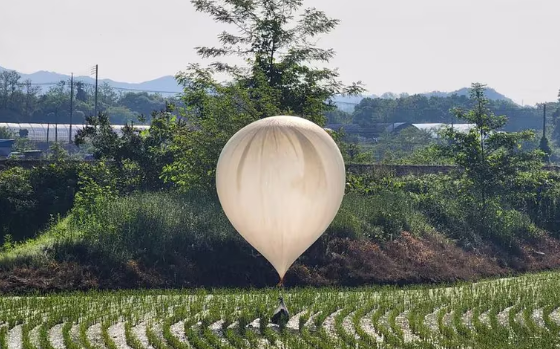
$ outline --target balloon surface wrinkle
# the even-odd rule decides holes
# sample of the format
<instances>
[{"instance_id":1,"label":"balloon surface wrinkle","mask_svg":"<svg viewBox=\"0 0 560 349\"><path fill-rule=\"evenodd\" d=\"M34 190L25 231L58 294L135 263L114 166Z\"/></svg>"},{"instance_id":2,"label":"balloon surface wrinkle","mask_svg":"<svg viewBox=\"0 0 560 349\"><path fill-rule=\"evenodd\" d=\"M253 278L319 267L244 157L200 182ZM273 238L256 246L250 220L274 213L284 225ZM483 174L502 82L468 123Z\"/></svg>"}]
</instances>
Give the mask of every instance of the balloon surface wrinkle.
<instances>
[{"instance_id":1,"label":"balloon surface wrinkle","mask_svg":"<svg viewBox=\"0 0 560 349\"><path fill-rule=\"evenodd\" d=\"M299 117L279 116L259 120L241 129L226 143L218 161L216 172L216 183L219 199L225 214L238 232L262 255L272 264L281 278L298 257L314 243L328 227L340 207L346 184L344 162L340 151L331 136L319 126Z\"/></svg>"},{"instance_id":2,"label":"balloon surface wrinkle","mask_svg":"<svg viewBox=\"0 0 560 349\"><path fill-rule=\"evenodd\" d=\"M252 143L252 142L258 134L258 132L254 132L249 141L248 144L243 151L240 160L237 170L237 190L240 191L241 189L241 183L242 173L245 166L246 160L250 150ZM237 146L238 146L243 143L242 141L237 144Z\"/></svg>"}]
</instances>

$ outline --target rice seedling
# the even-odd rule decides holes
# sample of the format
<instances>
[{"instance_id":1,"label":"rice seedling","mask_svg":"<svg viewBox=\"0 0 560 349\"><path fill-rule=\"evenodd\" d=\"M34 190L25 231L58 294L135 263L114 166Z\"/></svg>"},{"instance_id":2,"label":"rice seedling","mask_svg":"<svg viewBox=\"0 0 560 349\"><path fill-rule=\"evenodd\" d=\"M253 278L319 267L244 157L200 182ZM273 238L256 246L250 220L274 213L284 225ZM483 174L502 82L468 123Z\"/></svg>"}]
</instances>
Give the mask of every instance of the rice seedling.
<instances>
[{"instance_id":1,"label":"rice seedling","mask_svg":"<svg viewBox=\"0 0 560 349\"><path fill-rule=\"evenodd\" d=\"M487 348L528 347L551 348L560 344L560 296L556 293L560 285L559 273L551 272L520 277L443 287L375 288L338 289L334 288L284 290L283 295L293 320L282 326L269 323L279 292L275 289L253 290L151 290L73 293L44 296L0 297L0 348L45 349L105 349L128 348L134 349L241 348L422 348L457 348L466 347Z\"/></svg>"}]
</instances>

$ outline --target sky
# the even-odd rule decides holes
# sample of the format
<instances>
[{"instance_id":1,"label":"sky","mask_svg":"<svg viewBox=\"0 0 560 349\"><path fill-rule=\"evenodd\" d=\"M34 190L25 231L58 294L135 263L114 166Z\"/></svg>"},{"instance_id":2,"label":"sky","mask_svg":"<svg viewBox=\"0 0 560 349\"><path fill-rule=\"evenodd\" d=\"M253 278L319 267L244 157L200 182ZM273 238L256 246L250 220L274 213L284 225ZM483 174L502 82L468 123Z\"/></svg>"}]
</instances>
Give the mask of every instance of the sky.
<instances>
[{"instance_id":1,"label":"sky","mask_svg":"<svg viewBox=\"0 0 560 349\"><path fill-rule=\"evenodd\" d=\"M453 91L476 82L484 83L521 104L527 105L556 100L560 86L560 0L304 0L304 7L316 7L341 21L338 27L318 41L321 47L334 49L337 54L328 67L338 68L342 82L362 81L370 94L389 92L414 94L431 91ZM189 63L210 63L197 56L194 47L217 45L216 35L226 27L214 23L208 15L195 11L189 0L23 0L19 1L1 0L2 16L0 23L0 66L26 73L43 70L66 74L88 75L92 65L99 64L99 77L118 81L141 82L183 71Z\"/></svg>"}]
</instances>

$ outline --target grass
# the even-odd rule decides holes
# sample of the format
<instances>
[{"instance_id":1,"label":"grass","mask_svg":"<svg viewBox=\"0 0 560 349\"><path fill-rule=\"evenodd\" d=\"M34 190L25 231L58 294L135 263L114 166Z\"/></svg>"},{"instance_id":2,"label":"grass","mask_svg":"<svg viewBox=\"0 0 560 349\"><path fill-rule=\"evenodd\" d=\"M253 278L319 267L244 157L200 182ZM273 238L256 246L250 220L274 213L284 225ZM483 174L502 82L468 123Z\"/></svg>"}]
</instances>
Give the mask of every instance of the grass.
<instances>
[{"instance_id":1,"label":"grass","mask_svg":"<svg viewBox=\"0 0 560 349\"><path fill-rule=\"evenodd\" d=\"M251 254L250 248L230 224L216 199L211 197L198 195L181 195L174 193L138 193L113 200L100 200L84 218L71 213L66 217L53 222L45 232L35 238L0 248L0 268L5 270L22 265L45 265L50 260L76 260L86 247L87 252L102 256L101 260L125 264L132 259L150 265L162 265L180 255L206 258L207 251L222 247L232 253L237 253L236 260L247 259ZM352 193L345 196L340 211L324 235L339 238L364 239L379 241L395 239L403 231L419 234L434 231L417 209L400 195L386 191L370 197ZM76 252L78 244L81 249Z\"/></svg>"},{"instance_id":2,"label":"grass","mask_svg":"<svg viewBox=\"0 0 560 349\"><path fill-rule=\"evenodd\" d=\"M0 348L13 347L14 341L20 341L24 348L53 348L53 326L59 326L66 348L98 348L88 333L92 326L97 325L103 348L123 347L119 339L110 335L118 323L122 338L134 349L144 348L146 340L153 348L166 349L199 348L260 348L270 344L287 348L458 348L462 347L483 348L553 348L560 344L560 297L557 291L560 286L560 272L549 272L513 278L492 280L476 283L432 288L424 286L402 288L388 287L365 287L352 289L322 288L248 290L217 289L210 292L202 290L138 290L134 291L69 293L39 297L0 297ZM275 301L281 291L294 318L283 331L267 320L276 306ZM146 327L140 338L134 328L140 324ZM31 338L30 331L36 327L40 330L38 338ZM184 323L180 328L184 335L178 336L174 325L180 322ZM435 325L428 322L426 317L435 312L436 320ZM366 317L374 325L370 328L364 327ZM20 338L13 337L18 327L22 329ZM221 326L212 325L222 320L228 323ZM466 313L473 315L469 323L466 319ZM255 327L249 326L256 319L260 319ZM487 321L482 318L483 313L488 314Z\"/></svg>"}]
</instances>

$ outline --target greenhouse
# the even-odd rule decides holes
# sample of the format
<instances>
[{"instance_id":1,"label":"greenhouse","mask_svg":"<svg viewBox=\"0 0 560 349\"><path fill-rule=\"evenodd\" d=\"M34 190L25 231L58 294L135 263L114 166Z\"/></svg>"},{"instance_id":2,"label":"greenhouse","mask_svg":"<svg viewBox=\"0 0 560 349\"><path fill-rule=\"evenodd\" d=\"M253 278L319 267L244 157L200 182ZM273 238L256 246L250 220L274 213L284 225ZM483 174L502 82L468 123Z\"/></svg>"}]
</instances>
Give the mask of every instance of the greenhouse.
<instances>
[{"instance_id":1,"label":"greenhouse","mask_svg":"<svg viewBox=\"0 0 560 349\"><path fill-rule=\"evenodd\" d=\"M77 132L83 128L84 124L52 124L30 123L0 123L0 128L5 128L12 133L14 138L21 137L25 137L32 141L41 142L52 142L56 141L61 142L68 142L71 127L72 139L76 136ZM118 135L122 135L122 128L126 125L110 125ZM150 127L146 125L135 125L134 128L138 130L144 130Z\"/></svg>"}]
</instances>

